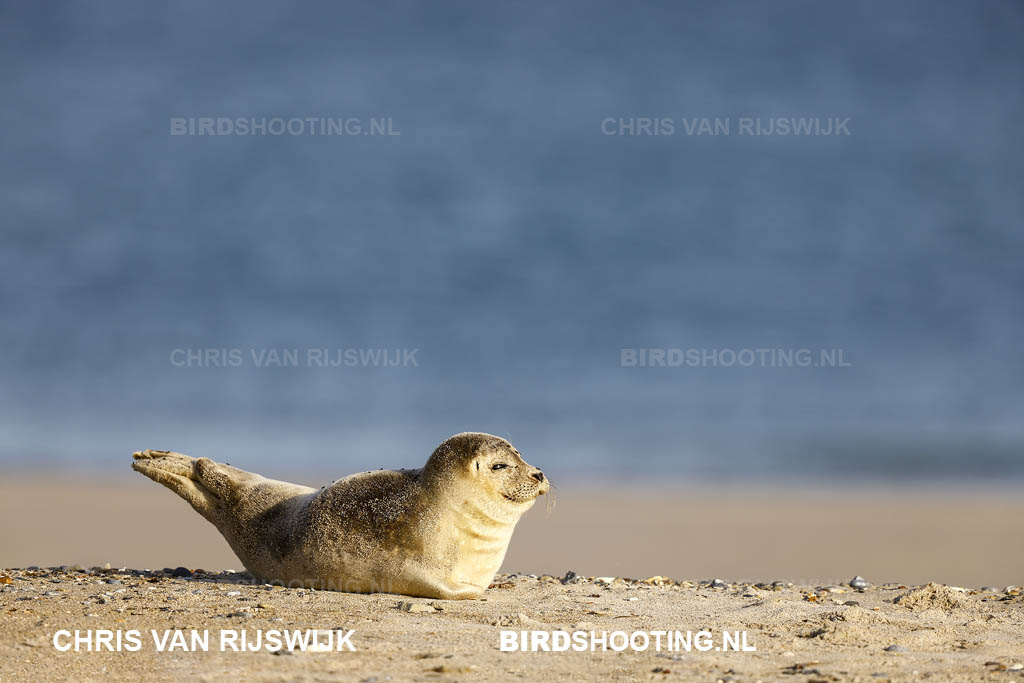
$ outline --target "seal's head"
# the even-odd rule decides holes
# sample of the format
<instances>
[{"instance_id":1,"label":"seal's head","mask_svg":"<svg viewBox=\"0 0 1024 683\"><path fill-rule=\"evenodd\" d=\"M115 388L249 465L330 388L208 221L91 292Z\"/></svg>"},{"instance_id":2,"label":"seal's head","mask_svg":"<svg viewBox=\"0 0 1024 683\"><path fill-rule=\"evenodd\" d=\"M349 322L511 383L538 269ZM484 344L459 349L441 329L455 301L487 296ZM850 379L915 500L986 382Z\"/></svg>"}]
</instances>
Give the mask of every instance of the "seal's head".
<instances>
[{"instance_id":1,"label":"seal's head","mask_svg":"<svg viewBox=\"0 0 1024 683\"><path fill-rule=\"evenodd\" d=\"M483 489L494 502L528 508L537 497L548 492L550 484L543 472L527 463L515 447L505 439L484 433L467 432L450 437L439 446L430 457L425 468L425 475L438 474L445 472L463 481L472 481L475 488Z\"/></svg>"}]
</instances>

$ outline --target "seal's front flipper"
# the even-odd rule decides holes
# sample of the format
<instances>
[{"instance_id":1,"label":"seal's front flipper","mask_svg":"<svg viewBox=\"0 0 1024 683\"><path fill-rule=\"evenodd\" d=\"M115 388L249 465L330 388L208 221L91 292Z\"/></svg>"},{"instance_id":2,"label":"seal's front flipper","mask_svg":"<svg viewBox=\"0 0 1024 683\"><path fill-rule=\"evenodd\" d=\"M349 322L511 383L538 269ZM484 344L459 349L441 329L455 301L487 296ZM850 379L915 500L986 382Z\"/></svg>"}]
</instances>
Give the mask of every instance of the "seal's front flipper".
<instances>
[{"instance_id":1,"label":"seal's front flipper","mask_svg":"<svg viewBox=\"0 0 1024 683\"><path fill-rule=\"evenodd\" d=\"M389 582L395 584L387 587L387 591L410 595L448 600L459 600L474 599L480 596L484 590L480 586L438 578L421 567L407 565L403 569L402 573L397 581Z\"/></svg>"},{"instance_id":2,"label":"seal's front flipper","mask_svg":"<svg viewBox=\"0 0 1024 683\"><path fill-rule=\"evenodd\" d=\"M184 499L205 518L214 523L223 507L223 500L215 491L206 486L196 471L196 458L174 452L155 450L145 450L133 454L133 469L170 489Z\"/></svg>"}]
</instances>

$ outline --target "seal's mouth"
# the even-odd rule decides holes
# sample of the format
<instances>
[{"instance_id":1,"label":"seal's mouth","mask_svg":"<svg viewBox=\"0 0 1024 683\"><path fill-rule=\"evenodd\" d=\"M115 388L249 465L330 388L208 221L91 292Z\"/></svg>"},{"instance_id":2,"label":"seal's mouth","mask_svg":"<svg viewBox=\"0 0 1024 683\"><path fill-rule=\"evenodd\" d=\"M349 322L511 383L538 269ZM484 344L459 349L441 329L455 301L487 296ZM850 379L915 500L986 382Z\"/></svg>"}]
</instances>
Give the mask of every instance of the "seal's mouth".
<instances>
[{"instance_id":1,"label":"seal's mouth","mask_svg":"<svg viewBox=\"0 0 1024 683\"><path fill-rule=\"evenodd\" d=\"M506 493L502 492L502 497L511 502L517 504L525 504L533 501L540 496L545 494L546 490L542 488L540 488L531 494L524 497L514 497Z\"/></svg>"}]
</instances>

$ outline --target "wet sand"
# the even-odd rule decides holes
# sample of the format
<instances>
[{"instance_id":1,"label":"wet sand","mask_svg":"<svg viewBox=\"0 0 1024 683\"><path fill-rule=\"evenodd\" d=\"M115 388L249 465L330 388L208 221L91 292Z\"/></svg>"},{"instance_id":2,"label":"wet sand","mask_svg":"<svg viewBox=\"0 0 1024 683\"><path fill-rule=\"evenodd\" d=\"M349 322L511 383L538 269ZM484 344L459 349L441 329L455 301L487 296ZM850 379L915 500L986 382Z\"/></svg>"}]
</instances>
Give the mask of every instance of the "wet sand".
<instances>
[{"instance_id":1,"label":"wet sand","mask_svg":"<svg viewBox=\"0 0 1024 683\"><path fill-rule=\"evenodd\" d=\"M880 491L853 488L835 491L818 488L790 489L708 487L703 489L629 489L615 492L604 486L562 490L538 502L516 528L503 571L559 574L571 569L581 574L641 577L662 574L675 578L836 583L860 574L875 582L925 583L931 581L974 587L1024 583L1024 499L1016 492L962 490ZM172 493L138 476L111 479L19 477L0 480L0 566L82 564L159 568L170 566L243 569L217 531Z\"/></svg>"}]
</instances>

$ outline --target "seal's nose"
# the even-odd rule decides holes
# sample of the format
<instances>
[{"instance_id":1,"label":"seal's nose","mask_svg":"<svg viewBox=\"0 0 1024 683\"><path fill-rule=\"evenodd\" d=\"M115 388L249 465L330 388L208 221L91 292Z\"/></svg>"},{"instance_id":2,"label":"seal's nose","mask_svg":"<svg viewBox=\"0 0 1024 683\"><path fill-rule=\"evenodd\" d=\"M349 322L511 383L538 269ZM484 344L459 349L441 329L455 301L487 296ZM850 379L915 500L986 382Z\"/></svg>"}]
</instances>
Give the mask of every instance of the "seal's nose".
<instances>
[{"instance_id":1,"label":"seal's nose","mask_svg":"<svg viewBox=\"0 0 1024 683\"><path fill-rule=\"evenodd\" d=\"M531 474L532 477L539 482L544 482L545 478L543 472L539 470Z\"/></svg>"}]
</instances>

